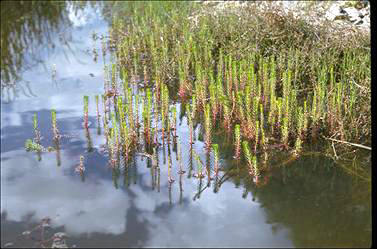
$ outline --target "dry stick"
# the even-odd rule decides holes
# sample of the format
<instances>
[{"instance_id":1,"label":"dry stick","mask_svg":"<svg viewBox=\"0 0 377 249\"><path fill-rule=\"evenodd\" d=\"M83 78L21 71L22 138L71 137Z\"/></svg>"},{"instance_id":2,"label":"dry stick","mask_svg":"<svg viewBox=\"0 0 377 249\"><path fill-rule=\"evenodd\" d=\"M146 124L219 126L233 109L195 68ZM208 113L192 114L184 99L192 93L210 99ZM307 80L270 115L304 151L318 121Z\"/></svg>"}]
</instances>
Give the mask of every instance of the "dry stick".
<instances>
[{"instance_id":1,"label":"dry stick","mask_svg":"<svg viewBox=\"0 0 377 249\"><path fill-rule=\"evenodd\" d=\"M341 164L339 164L340 166L341 167L350 174L357 176L358 178L366 182L370 182L371 180L372 179L361 175L357 173L356 172L356 171L350 169L345 166L344 166Z\"/></svg>"},{"instance_id":2,"label":"dry stick","mask_svg":"<svg viewBox=\"0 0 377 249\"><path fill-rule=\"evenodd\" d=\"M299 158L299 156L298 156L294 154L290 156L289 156L287 160L283 161L284 162L276 165L272 165L271 168L280 167L284 166L289 163L294 161L295 160ZM321 155L324 153L320 152L304 152L300 154L300 156L317 155Z\"/></svg>"},{"instance_id":3,"label":"dry stick","mask_svg":"<svg viewBox=\"0 0 377 249\"><path fill-rule=\"evenodd\" d=\"M234 175L227 173L225 173L219 180L218 184L218 188L220 188L223 183L227 181L227 180L233 176L234 176ZM230 175L227 175L228 174Z\"/></svg>"},{"instance_id":4,"label":"dry stick","mask_svg":"<svg viewBox=\"0 0 377 249\"><path fill-rule=\"evenodd\" d=\"M336 159L338 159L338 158L334 145L334 144L332 141L332 146L334 153Z\"/></svg>"},{"instance_id":5,"label":"dry stick","mask_svg":"<svg viewBox=\"0 0 377 249\"><path fill-rule=\"evenodd\" d=\"M345 166L341 163L337 163L337 166L340 167L348 173L352 175L356 176L363 180L367 182L370 182L371 180L370 178L363 176L357 173L356 171L352 170ZM332 158L335 162L335 158L331 156L329 157Z\"/></svg>"},{"instance_id":6,"label":"dry stick","mask_svg":"<svg viewBox=\"0 0 377 249\"><path fill-rule=\"evenodd\" d=\"M372 150L372 148L364 145L353 143L352 143L345 141L338 140L336 139L328 138L324 136L321 136L324 138L328 140L329 140L345 144L347 144L361 148L369 150Z\"/></svg>"},{"instance_id":7,"label":"dry stick","mask_svg":"<svg viewBox=\"0 0 377 249\"><path fill-rule=\"evenodd\" d=\"M199 197L200 195L203 191L209 187L209 185L208 185L202 189L198 191L199 192L195 194L193 198L194 201L197 197L198 199L198 195Z\"/></svg>"},{"instance_id":8,"label":"dry stick","mask_svg":"<svg viewBox=\"0 0 377 249\"><path fill-rule=\"evenodd\" d=\"M369 91L371 90L358 84L352 79L352 82L357 86L363 90L368 90Z\"/></svg>"}]
</instances>

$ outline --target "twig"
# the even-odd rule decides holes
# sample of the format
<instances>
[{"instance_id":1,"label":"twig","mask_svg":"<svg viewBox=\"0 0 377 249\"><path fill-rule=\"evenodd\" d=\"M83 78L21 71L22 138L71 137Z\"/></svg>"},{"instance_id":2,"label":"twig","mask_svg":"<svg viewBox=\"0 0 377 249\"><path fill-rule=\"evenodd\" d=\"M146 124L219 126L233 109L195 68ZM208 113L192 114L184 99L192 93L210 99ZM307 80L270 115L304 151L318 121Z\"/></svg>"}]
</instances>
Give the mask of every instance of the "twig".
<instances>
[{"instance_id":1,"label":"twig","mask_svg":"<svg viewBox=\"0 0 377 249\"><path fill-rule=\"evenodd\" d=\"M349 174L356 176L363 180L370 183L371 179L362 175L358 173L354 170L352 170L347 167L338 161L337 164L337 166L341 167L344 170ZM334 159L336 159L330 155L329 154L330 158L331 158L335 161ZM343 158L342 160L344 160Z\"/></svg>"},{"instance_id":2,"label":"twig","mask_svg":"<svg viewBox=\"0 0 377 249\"><path fill-rule=\"evenodd\" d=\"M333 141L332 143L332 146L334 153L336 159L338 160L338 158L334 145Z\"/></svg>"},{"instance_id":3,"label":"twig","mask_svg":"<svg viewBox=\"0 0 377 249\"><path fill-rule=\"evenodd\" d=\"M312 88L308 88L297 90L296 91L296 92L300 92L314 89L311 87Z\"/></svg>"},{"instance_id":4,"label":"twig","mask_svg":"<svg viewBox=\"0 0 377 249\"><path fill-rule=\"evenodd\" d=\"M353 143L345 141L338 140L336 139L328 138L324 136L321 136L324 138L328 140L329 140L345 144L347 144L361 148L365 149L372 150L372 148L364 145Z\"/></svg>"},{"instance_id":5,"label":"twig","mask_svg":"<svg viewBox=\"0 0 377 249\"><path fill-rule=\"evenodd\" d=\"M198 199L198 195L199 197L200 195L204 190L208 188L208 185L202 189L198 191L199 192L195 194L193 198L194 201L197 197Z\"/></svg>"},{"instance_id":6,"label":"twig","mask_svg":"<svg viewBox=\"0 0 377 249\"><path fill-rule=\"evenodd\" d=\"M364 90L366 90L370 91L371 90L366 87L364 87L358 84L352 79L352 81L355 85Z\"/></svg>"},{"instance_id":7,"label":"twig","mask_svg":"<svg viewBox=\"0 0 377 249\"><path fill-rule=\"evenodd\" d=\"M143 156L148 158L153 159L153 155L146 153L142 153L138 152L134 154L136 155Z\"/></svg>"}]
</instances>

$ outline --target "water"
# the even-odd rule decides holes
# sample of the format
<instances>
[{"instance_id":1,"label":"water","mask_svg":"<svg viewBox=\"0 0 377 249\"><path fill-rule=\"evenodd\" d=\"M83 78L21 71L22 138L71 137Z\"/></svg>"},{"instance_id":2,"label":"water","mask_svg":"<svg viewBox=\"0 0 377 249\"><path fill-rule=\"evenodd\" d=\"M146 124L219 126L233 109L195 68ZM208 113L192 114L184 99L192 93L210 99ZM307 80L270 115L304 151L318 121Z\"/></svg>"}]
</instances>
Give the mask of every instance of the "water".
<instances>
[{"instance_id":1,"label":"water","mask_svg":"<svg viewBox=\"0 0 377 249\"><path fill-rule=\"evenodd\" d=\"M93 32L107 37L110 17L103 14L107 8L100 3L92 3L78 8L77 14L69 4L54 5L60 16L46 14L52 7L48 6L37 14L46 24L15 32L20 36L34 37L37 32L41 37L40 41L35 38L28 49L21 51L15 50L8 54L2 53L2 75L3 69L16 68L7 81L2 77L1 121L1 247L10 242L16 247L40 246L36 241L40 235L38 229L32 232L34 240L21 235L24 231L31 230L45 217L51 218L51 226L43 236L49 239L55 232L64 232L68 235L66 242L68 246L87 247L171 246L192 247L196 246L237 247L366 247L371 245L371 202L370 185L349 176L329 160L321 156L305 156L282 167L271 170L264 180L266 184L258 187L244 172L246 165L241 163L237 166L231 159L232 150L220 151L222 169L217 180L223 184L216 190L213 180L208 187L207 177L200 180L192 176L197 170L197 165L193 161L191 173L187 123L185 116L178 123L178 134L182 141L183 165L186 171L180 178L176 156L173 146L159 149L160 172L155 172L148 166L147 159L137 156L130 167L113 173L107 165L107 156L100 148L105 142L104 136L97 133L94 95L103 93L103 61L100 38L94 44L98 52L97 62L93 61ZM70 136L61 139L60 156L55 153L42 153L41 161L37 161L37 155L24 149L25 140L34 136L32 126L32 114L37 113L44 146L52 145L51 116L50 111L54 108L57 112L57 124L61 133ZM93 148L88 153L88 140L83 127L83 95L89 95L90 140ZM73 171L79 162L80 154L85 156L85 180ZM194 149L205 163L204 143L196 139ZM170 152L174 182L170 187L168 183L167 157ZM1 14L8 25L23 21L17 15L7 16ZM23 9L18 5L19 14L30 17L30 6ZM220 148L226 148L224 139L217 137ZM21 63L5 64L3 61L21 61ZM56 76L52 76L54 63L56 67ZM181 107L177 103L177 115ZM212 154L209 162L213 165Z\"/></svg>"}]
</instances>

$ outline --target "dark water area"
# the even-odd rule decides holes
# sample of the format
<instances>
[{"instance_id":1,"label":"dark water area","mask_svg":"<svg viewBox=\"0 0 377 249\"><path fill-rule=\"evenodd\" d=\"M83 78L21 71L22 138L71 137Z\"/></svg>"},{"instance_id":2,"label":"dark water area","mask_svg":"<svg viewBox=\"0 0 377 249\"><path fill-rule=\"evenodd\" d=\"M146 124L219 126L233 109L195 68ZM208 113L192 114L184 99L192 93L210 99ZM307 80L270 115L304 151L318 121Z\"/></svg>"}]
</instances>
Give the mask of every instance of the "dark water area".
<instances>
[{"instance_id":1,"label":"dark water area","mask_svg":"<svg viewBox=\"0 0 377 249\"><path fill-rule=\"evenodd\" d=\"M63 2L44 2L35 6L27 2L1 2L1 9L1 195L1 247L11 242L14 247L41 247L37 240L41 235L38 229L32 231L45 217L51 218L51 227L45 229L44 239L50 238L54 233L63 232L67 234L66 243L69 247L145 247L149 246L216 247L371 247L371 185L348 174L326 157L317 155L305 156L269 171L263 178L263 184L257 186L246 172L246 165L241 162L237 165L232 158L232 147L227 151L220 151L220 172L218 178L208 182L207 178L200 179L193 177L198 165L191 158L188 144L189 134L186 117L178 121L177 135L181 138L184 174L180 176L176 152L172 145L158 148L159 173L151 167L149 159L137 155L129 167L122 167L118 170L111 170L108 165L108 156L101 147L105 144L104 134L97 134L96 112L94 95L103 94L104 66L109 60L109 52L103 59L100 39L93 39L93 31L99 36L107 37L111 19L106 3L91 2L83 5ZM60 142L60 152L42 153L40 162L36 153L24 151L25 140L34 137L32 116L36 113L43 138L41 142L46 147L52 143L51 109L56 109L58 127L63 137ZM203 161L208 163L213 172L213 154L207 160L203 142L197 138L193 147ZM89 141L83 125L83 95L89 95ZM81 154L85 157L85 178L80 177L74 170L79 163ZM171 155L173 184L168 183L168 155ZM223 137L216 137L218 144L229 143ZM22 235L23 231L31 231L32 239ZM180 116L180 104L176 103L177 116ZM97 51L98 55L95 62L93 48ZM51 246L51 241L45 244Z\"/></svg>"}]
</instances>

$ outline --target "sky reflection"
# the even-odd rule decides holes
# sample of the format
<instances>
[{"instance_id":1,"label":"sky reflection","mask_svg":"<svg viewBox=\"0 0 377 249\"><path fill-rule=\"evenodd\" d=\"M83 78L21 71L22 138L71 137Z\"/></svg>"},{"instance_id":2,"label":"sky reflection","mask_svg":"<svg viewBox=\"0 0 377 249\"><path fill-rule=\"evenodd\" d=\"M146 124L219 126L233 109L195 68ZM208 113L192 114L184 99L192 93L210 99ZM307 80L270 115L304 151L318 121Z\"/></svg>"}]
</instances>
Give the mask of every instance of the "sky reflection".
<instances>
[{"instance_id":1,"label":"sky reflection","mask_svg":"<svg viewBox=\"0 0 377 249\"><path fill-rule=\"evenodd\" d=\"M168 206L168 201L157 195L153 195L135 187L133 190L136 194L135 204L141 211L138 217L140 220L147 221L150 237L145 246L171 247L175 246L190 247L196 247L200 246L207 247L244 247L263 246L270 247L293 246L288 236L288 230L283 228L273 233L271 224L266 224L264 212L260 207L258 203L252 202L250 198L246 200L240 197L242 193L240 189L235 189L231 183L226 183L218 194L214 194L211 189L203 193L201 198L186 205L179 206L178 201L175 201L174 207L167 212L163 211L160 214L156 213L160 206L166 206L165 211ZM185 180L184 194L186 198L191 199L197 188L195 180L191 181ZM179 193L178 185L176 184L174 192Z\"/></svg>"},{"instance_id":2,"label":"sky reflection","mask_svg":"<svg viewBox=\"0 0 377 249\"><path fill-rule=\"evenodd\" d=\"M2 169L1 180L2 184L1 193L2 202L1 209L1 213L6 212L8 220L21 221L27 214L33 214L33 221L37 222L46 216L51 217L54 225L59 226L64 225L67 233L74 235L95 232L118 234L123 233L125 229L126 220L125 219L127 211L130 205L129 198L124 191L116 191L111 181L100 179L93 181L80 182L80 176L72 177L71 173L72 167L69 165L59 168L55 166L55 154L44 154L42 162L37 162L32 154L25 155L24 151L13 151L2 154L2 158L8 156L8 160L2 160ZM63 162L72 162L63 149L61 156Z\"/></svg>"}]
</instances>

